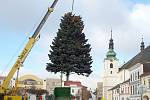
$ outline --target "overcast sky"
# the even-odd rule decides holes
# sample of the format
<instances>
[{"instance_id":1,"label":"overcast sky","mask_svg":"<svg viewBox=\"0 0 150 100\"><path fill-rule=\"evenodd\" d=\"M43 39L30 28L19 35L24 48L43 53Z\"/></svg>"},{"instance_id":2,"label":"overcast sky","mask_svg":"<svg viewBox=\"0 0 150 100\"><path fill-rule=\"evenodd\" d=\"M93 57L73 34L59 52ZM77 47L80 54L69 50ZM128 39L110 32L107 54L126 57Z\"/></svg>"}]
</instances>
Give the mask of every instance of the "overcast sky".
<instances>
[{"instance_id":1,"label":"overcast sky","mask_svg":"<svg viewBox=\"0 0 150 100\"><path fill-rule=\"evenodd\" d=\"M150 0L75 0L74 10L73 13L82 17L85 25L84 32L87 39L89 39L88 43L90 43L92 48L91 54L93 58L93 66L92 68L93 72L89 78L75 75L71 75L71 80L77 80L82 81L82 84L95 89L97 81L101 81L103 73L103 61L106 56L106 52L108 51L108 45L110 37L110 31L112 27L113 32L113 36L115 47L115 51L119 60L119 64L120 66L125 62L129 60L138 53L140 52L140 43L143 34L145 44L146 46L150 45L150 28L149 30L150 22ZM11 68L20 53L28 40L29 36L31 36L39 23L45 14L48 8L54 0L0 0L0 50L1 48L0 57L0 75L6 75ZM46 64L48 61L49 45L51 44L52 40L56 35L56 33L59 27L61 17L67 12L71 11L71 6L72 0L60 0L56 6L54 11L49 18L41 31L41 37L34 47L31 51L25 62L23 67L20 71L20 76L26 74L30 73L36 75L37 75L41 78L59 78L59 74L55 75L56 74L48 73L45 69Z\"/></svg>"}]
</instances>

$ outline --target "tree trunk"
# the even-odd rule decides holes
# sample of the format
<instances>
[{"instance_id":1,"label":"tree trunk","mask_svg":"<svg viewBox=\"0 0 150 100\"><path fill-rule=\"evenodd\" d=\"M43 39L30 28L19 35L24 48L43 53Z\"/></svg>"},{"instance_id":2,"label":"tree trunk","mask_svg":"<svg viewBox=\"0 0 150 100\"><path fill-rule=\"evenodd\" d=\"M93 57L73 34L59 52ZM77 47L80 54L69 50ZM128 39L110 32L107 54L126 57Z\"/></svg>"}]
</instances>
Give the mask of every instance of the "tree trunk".
<instances>
[{"instance_id":1,"label":"tree trunk","mask_svg":"<svg viewBox=\"0 0 150 100\"><path fill-rule=\"evenodd\" d=\"M68 71L66 74L66 81L69 81L69 77L70 73Z\"/></svg>"},{"instance_id":2,"label":"tree trunk","mask_svg":"<svg viewBox=\"0 0 150 100\"><path fill-rule=\"evenodd\" d=\"M63 76L63 72L61 71L60 79L61 83L61 88L62 86L62 84L63 80L62 82L63 78L62 80Z\"/></svg>"}]
</instances>

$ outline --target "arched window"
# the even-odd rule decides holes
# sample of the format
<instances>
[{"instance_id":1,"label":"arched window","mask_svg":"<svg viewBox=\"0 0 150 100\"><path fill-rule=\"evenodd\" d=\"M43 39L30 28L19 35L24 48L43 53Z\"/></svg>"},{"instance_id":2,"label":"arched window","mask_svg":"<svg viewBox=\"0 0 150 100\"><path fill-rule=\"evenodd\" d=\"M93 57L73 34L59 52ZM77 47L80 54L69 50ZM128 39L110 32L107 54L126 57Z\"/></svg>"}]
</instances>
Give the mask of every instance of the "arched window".
<instances>
[{"instance_id":1,"label":"arched window","mask_svg":"<svg viewBox=\"0 0 150 100\"><path fill-rule=\"evenodd\" d=\"M131 94L133 94L132 88L132 84L131 87Z\"/></svg>"},{"instance_id":2,"label":"arched window","mask_svg":"<svg viewBox=\"0 0 150 100\"><path fill-rule=\"evenodd\" d=\"M113 64L111 62L110 67L111 68L113 68Z\"/></svg>"},{"instance_id":3,"label":"arched window","mask_svg":"<svg viewBox=\"0 0 150 100\"><path fill-rule=\"evenodd\" d=\"M109 73L112 74L112 71Z\"/></svg>"},{"instance_id":4,"label":"arched window","mask_svg":"<svg viewBox=\"0 0 150 100\"><path fill-rule=\"evenodd\" d=\"M135 90L134 86L134 84L132 88L133 94L135 94L134 88Z\"/></svg>"},{"instance_id":5,"label":"arched window","mask_svg":"<svg viewBox=\"0 0 150 100\"><path fill-rule=\"evenodd\" d=\"M131 80L132 82L132 73L130 78Z\"/></svg>"},{"instance_id":6,"label":"arched window","mask_svg":"<svg viewBox=\"0 0 150 100\"><path fill-rule=\"evenodd\" d=\"M138 79L140 79L140 75L138 70Z\"/></svg>"}]
</instances>

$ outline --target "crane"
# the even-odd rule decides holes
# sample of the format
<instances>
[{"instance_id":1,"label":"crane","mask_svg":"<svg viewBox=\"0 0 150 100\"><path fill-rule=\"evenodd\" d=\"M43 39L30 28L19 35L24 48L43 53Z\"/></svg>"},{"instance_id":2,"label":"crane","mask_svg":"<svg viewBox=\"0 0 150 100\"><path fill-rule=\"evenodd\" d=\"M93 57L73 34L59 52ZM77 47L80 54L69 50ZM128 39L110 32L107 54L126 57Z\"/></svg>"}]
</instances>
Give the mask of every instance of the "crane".
<instances>
[{"instance_id":1,"label":"crane","mask_svg":"<svg viewBox=\"0 0 150 100\"><path fill-rule=\"evenodd\" d=\"M18 58L15 63L12 67L10 71L4 81L0 87L0 93L1 95L5 95L7 89L10 82L13 77L13 76L15 73L21 66L24 62L26 58L35 44L38 39L40 35L40 31L48 18L51 13L52 11L53 13L53 10L58 1L59 0L54 0L54 1L50 7L49 7L47 12L46 13L44 17L41 21L37 28L36 29L34 33L29 39L29 40L21 53L18 57Z\"/></svg>"}]
</instances>

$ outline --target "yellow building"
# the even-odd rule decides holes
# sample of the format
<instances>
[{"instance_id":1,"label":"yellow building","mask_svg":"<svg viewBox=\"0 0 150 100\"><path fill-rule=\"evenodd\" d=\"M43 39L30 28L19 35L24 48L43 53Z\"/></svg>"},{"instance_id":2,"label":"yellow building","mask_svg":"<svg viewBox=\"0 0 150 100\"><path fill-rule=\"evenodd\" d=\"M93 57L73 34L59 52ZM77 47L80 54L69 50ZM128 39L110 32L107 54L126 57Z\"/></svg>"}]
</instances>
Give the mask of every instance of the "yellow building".
<instances>
[{"instance_id":1,"label":"yellow building","mask_svg":"<svg viewBox=\"0 0 150 100\"><path fill-rule=\"evenodd\" d=\"M46 84L45 80L43 80L38 77L37 76L28 74L28 75L21 76L18 80L18 82L17 87L20 88L30 88L34 87L38 89L46 89Z\"/></svg>"}]
</instances>

